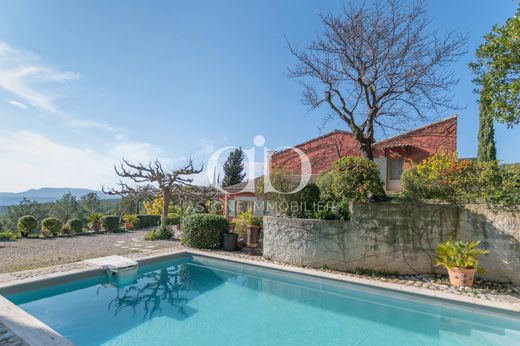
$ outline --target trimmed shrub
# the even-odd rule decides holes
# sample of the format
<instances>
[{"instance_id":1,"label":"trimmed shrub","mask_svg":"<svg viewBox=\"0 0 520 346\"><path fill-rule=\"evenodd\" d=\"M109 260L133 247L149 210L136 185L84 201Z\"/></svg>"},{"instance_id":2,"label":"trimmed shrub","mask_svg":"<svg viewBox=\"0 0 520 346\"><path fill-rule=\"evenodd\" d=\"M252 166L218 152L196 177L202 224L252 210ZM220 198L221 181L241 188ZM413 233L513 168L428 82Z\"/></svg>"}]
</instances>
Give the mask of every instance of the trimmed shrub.
<instances>
[{"instance_id":1,"label":"trimmed shrub","mask_svg":"<svg viewBox=\"0 0 520 346\"><path fill-rule=\"evenodd\" d=\"M384 193L378 167L376 163L365 158L353 157L344 157L335 161L331 169L319 175L317 180L317 184L322 194L321 196L322 200L332 201L337 203L341 201L346 202L356 201L367 202L375 198L384 196Z\"/></svg>"},{"instance_id":2,"label":"trimmed shrub","mask_svg":"<svg viewBox=\"0 0 520 346\"><path fill-rule=\"evenodd\" d=\"M13 241L17 239L17 235L13 232L9 231L1 231L0 234L0 241Z\"/></svg>"},{"instance_id":3,"label":"trimmed shrub","mask_svg":"<svg viewBox=\"0 0 520 346\"><path fill-rule=\"evenodd\" d=\"M46 230L47 231L53 236L57 236L60 232L63 226L63 221L58 218L53 217L49 217L42 220L41 223L42 230Z\"/></svg>"},{"instance_id":4,"label":"trimmed shrub","mask_svg":"<svg viewBox=\"0 0 520 346\"><path fill-rule=\"evenodd\" d=\"M102 225L105 231L114 232L118 232L120 229L120 218L117 216L112 215L108 215L103 217L102 221Z\"/></svg>"},{"instance_id":5,"label":"trimmed shrub","mask_svg":"<svg viewBox=\"0 0 520 346\"><path fill-rule=\"evenodd\" d=\"M289 214L294 217L299 218L312 218L320 200L320 190L316 184L311 183L306 185L303 189L293 194L289 195L288 199L290 200Z\"/></svg>"},{"instance_id":6,"label":"trimmed shrub","mask_svg":"<svg viewBox=\"0 0 520 346\"><path fill-rule=\"evenodd\" d=\"M158 226L160 224L161 216L162 215L150 214L139 214L137 216L140 222L139 225L143 228L154 226Z\"/></svg>"},{"instance_id":7,"label":"trimmed shrub","mask_svg":"<svg viewBox=\"0 0 520 346\"><path fill-rule=\"evenodd\" d=\"M175 213L169 213L168 216L168 225L179 225L181 222L181 217L179 214Z\"/></svg>"},{"instance_id":8,"label":"trimmed shrub","mask_svg":"<svg viewBox=\"0 0 520 346\"><path fill-rule=\"evenodd\" d=\"M183 223L181 239L182 244L190 247L199 248L216 248L221 247L222 237L223 233L228 232L229 228L228 222L224 217L213 214L193 214L185 218Z\"/></svg>"},{"instance_id":9,"label":"trimmed shrub","mask_svg":"<svg viewBox=\"0 0 520 346\"><path fill-rule=\"evenodd\" d=\"M71 233L74 234L80 233L83 231L83 227L84 225L82 220L78 218L74 218L67 221L67 224L70 228Z\"/></svg>"},{"instance_id":10,"label":"trimmed shrub","mask_svg":"<svg viewBox=\"0 0 520 346\"><path fill-rule=\"evenodd\" d=\"M30 215L26 215L21 217L18 219L17 227L23 237L27 237L28 235L36 233L38 226L38 222L36 218L34 216Z\"/></svg>"},{"instance_id":11,"label":"trimmed shrub","mask_svg":"<svg viewBox=\"0 0 520 346\"><path fill-rule=\"evenodd\" d=\"M157 229L151 230L145 235L144 239L147 240L168 240L172 238L173 234L172 230L167 226L162 226Z\"/></svg>"}]
</instances>

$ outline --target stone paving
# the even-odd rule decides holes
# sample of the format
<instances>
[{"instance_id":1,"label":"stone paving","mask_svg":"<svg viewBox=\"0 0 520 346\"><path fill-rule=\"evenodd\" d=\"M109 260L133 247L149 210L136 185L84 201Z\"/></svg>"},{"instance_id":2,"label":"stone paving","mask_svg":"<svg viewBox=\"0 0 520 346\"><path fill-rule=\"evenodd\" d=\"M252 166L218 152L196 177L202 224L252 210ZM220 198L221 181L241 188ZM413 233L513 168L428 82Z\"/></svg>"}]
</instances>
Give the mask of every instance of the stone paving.
<instances>
[{"instance_id":1,"label":"stone paving","mask_svg":"<svg viewBox=\"0 0 520 346\"><path fill-rule=\"evenodd\" d=\"M0 346L29 346L24 342L16 335L9 330L2 324L0 322Z\"/></svg>"}]
</instances>

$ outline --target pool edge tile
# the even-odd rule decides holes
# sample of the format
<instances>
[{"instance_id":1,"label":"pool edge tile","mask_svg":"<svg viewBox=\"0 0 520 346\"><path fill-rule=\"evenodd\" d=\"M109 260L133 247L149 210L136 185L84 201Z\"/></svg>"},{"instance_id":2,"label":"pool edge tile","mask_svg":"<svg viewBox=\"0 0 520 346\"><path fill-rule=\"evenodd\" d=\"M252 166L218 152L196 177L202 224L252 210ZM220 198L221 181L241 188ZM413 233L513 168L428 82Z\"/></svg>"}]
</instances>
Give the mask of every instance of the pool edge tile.
<instances>
[{"instance_id":1,"label":"pool edge tile","mask_svg":"<svg viewBox=\"0 0 520 346\"><path fill-rule=\"evenodd\" d=\"M501 310L516 313L520 313L520 303L515 303L485 300L446 292L431 290L427 288L409 286L393 283L379 281L361 277L354 277L343 274L329 273L309 268L297 267L242 258L237 257L230 255L225 255L190 249L187 253L193 255L207 257L257 266L288 272L310 275L316 277L357 284L412 294L425 297L436 298L448 301Z\"/></svg>"},{"instance_id":2,"label":"pool edge tile","mask_svg":"<svg viewBox=\"0 0 520 346\"><path fill-rule=\"evenodd\" d=\"M53 329L38 319L31 315L12 303L4 297L0 295L0 322L11 332L28 345L49 346L71 346L75 345Z\"/></svg>"}]
</instances>

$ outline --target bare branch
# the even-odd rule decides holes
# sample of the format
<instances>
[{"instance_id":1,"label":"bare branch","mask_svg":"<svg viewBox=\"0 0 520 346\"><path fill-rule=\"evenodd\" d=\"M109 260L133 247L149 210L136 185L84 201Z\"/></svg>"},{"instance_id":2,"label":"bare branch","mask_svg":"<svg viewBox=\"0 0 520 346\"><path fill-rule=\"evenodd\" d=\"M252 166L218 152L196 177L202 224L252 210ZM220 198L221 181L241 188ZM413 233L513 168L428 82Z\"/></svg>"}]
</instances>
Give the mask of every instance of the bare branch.
<instances>
[{"instance_id":1,"label":"bare branch","mask_svg":"<svg viewBox=\"0 0 520 346\"><path fill-rule=\"evenodd\" d=\"M464 54L467 37L451 32L441 35L428 30L430 22L426 14L426 3L420 0L404 4L398 0L375 1L371 6L351 4L345 7L341 14L321 15L323 30L317 39L302 48L288 42L289 51L297 58L297 64L288 71L288 76L297 79L303 87L303 103L314 109L324 104L351 129L367 157L372 158L371 146L374 139L375 126L391 128L397 124L407 124L413 121L433 120L447 110L458 108L452 101L451 89L458 81L448 66Z\"/></svg>"}]
</instances>

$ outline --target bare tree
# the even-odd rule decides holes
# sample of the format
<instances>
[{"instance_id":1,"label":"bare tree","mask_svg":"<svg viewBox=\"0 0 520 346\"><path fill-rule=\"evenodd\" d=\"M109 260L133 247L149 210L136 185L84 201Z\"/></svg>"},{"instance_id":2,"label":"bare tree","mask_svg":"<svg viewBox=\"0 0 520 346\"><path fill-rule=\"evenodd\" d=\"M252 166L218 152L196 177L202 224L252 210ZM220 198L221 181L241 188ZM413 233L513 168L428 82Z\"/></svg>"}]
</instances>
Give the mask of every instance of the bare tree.
<instances>
[{"instance_id":1,"label":"bare tree","mask_svg":"<svg viewBox=\"0 0 520 346\"><path fill-rule=\"evenodd\" d=\"M172 170L165 169L162 164L158 159L153 160L146 164L140 163L134 164L123 158L119 166L114 166L115 172L119 177L128 179L135 184L130 185L121 180L118 184L118 188L105 189L103 186L103 192L112 195L117 195L125 197L130 197L159 196L163 198L163 205L161 219L161 225L165 225L167 220L168 208L174 194L184 187L191 186L193 179L188 176L199 173L204 169L202 167L198 169L194 168L193 162L190 158L187 163L182 167L178 169Z\"/></svg>"},{"instance_id":2,"label":"bare tree","mask_svg":"<svg viewBox=\"0 0 520 346\"><path fill-rule=\"evenodd\" d=\"M360 145L360 149L367 158L373 159L372 146L376 126L380 127L384 133L389 130L402 130L412 122L430 120L448 109L455 109L450 88L458 82L447 66L465 52L464 47L468 38L450 31L442 36L426 30L430 22L426 14L426 5L422 0L404 4L397 0L373 1L371 6L351 4L345 7L341 15L321 15L324 29L317 39L302 49L288 42L290 51L299 61L288 73L289 77L297 78L303 86L303 102L312 109L327 104L330 111L325 121L338 117L347 124Z\"/></svg>"},{"instance_id":3,"label":"bare tree","mask_svg":"<svg viewBox=\"0 0 520 346\"><path fill-rule=\"evenodd\" d=\"M181 207L188 206L200 211L206 212L210 211L208 207L208 202L216 200L220 192L212 186L195 186L194 185L182 187L179 191L179 197L181 201Z\"/></svg>"}]
</instances>

